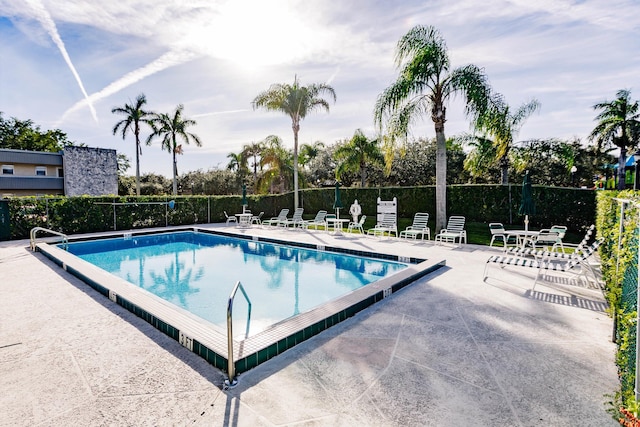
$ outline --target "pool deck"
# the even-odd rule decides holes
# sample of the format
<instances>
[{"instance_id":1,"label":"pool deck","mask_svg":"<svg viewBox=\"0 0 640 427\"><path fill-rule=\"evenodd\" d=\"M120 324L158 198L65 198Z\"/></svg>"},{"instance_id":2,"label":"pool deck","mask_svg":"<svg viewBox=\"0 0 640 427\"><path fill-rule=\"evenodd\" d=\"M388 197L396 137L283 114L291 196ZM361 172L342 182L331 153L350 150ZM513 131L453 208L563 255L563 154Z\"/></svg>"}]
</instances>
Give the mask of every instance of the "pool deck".
<instances>
[{"instance_id":1,"label":"pool deck","mask_svg":"<svg viewBox=\"0 0 640 427\"><path fill-rule=\"evenodd\" d=\"M551 273L531 291L535 270L514 267L505 272L493 266L486 282L482 280L486 259L501 250L477 245L437 245L427 242L334 235L323 232L257 228L243 229L213 225L229 231L422 258L446 260L446 266L341 323L239 376L238 386L223 391L223 373L131 313L109 300L38 253L31 253L28 240L0 243L0 426L97 426L104 425L265 426L302 425L325 426L619 426L606 411L606 403L619 387L615 364L615 345L611 341L612 326L601 291L575 286L562 273Z\"/></svg>"}]
</instances>

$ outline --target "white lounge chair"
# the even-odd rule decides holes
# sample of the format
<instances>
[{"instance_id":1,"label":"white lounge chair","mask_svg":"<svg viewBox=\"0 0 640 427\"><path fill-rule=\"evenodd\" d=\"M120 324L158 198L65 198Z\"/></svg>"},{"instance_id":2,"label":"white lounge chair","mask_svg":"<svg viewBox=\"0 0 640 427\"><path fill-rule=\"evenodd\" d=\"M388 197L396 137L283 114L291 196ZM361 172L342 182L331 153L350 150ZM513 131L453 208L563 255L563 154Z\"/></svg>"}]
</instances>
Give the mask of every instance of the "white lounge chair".
<instances>
[{"instance_id":1,"label":"white lounge chair","mask_svg":"<svg viewBox=\"0 0 640 427\"><path fill-rule=\"evenodd\" d=\"M539 279L542 270L547 270L571 273L584 276L587 281L589 280L588 274L590 273L595 283L598 280L592 267L588 262L589 258L595 253L604 239L598 238L594 243L587 247L579 254L566 254L544 251L544 256L540 259L513 257L502 255L492 255L487 261L485 267L483 281L488 277L488 267L491 265L498 265L502 268L508 266L534 268L538 269L532 289L534 289Z\"/></svg>"},{"instance_id":2,"label":"white lounge chair","mask_svg":"<svg viewBox=\"0 0 640 427\"><path fill-rule=\"evenodd\" d=\"M427 240L430 240L430 229L428 226L429 213L419 213L415 213L412 225L408 226L405 230L401 231L399 237L403 238L412 238L415 240L419 235L423 241L426 233L427 237Z\"/></svg>"},{"instance_id":3,"label":"white lounge chair","mask_svg":"<svg viewBox=\"0 0 640 427\"><path fill-rule=\"evenodd\" d=\"M277 217L273 217L267 220L262 221L262 225L269 225L276 226L280 225L280 223L287 220L287 216L289 211L289 209L284 208L286 209L282 209Z\"/></svg>"},{"instance_id":4,"label":"white lounge chair","mask_svg":"<svg viewBox=\"0 0 640 427\"><path fill-rule=\"evenodd\" d=\"M319 210L316 215L314 219L310 220L306 220L302 222L302 227L307 229L312 226L316 229L318 229L318 226L326 226L325 219L327 215L327 211L325 210Z\"/></svg>"},{"instance_id":5,"label":"white lounge chair","mask_svg":"<svg viewBox=\"0 0 640 427\"><path fill-rule=\"evenodd\" d=\"M354 232L356 229L359 233L364 234L364 230L363 227L366 219L366 215L362 215L359 221L357 222L352 222L354 221L349 222L347 229L348 232Z\"/></svg>"},{"instance_id":6,"label":"white lounge chair","mask_svg":"<svg viewBox=\"0 0 640 427\"><path fill-rule=\"evenodd\" d=\"M367 229L367 234L377 236L384 236L386 232L389 237L394 233L396 237L398 236L397 227L397 219L395 213L383 213L380 222L371 229Z\"/></svg>"},{"instance_id":7,"label":"white lounge chair","mask_svg":"<svg viewBox=\"0 0 640 427\"><path fill-rule=\"evenodd\" d=\"M279 225L286 227L292 226L294 228L298 227L302 227L302 225L304 221L302 217L304 210L303 208L296 208L293 215L291 219L287 218L284 222L283 220Z\"/></svg>"},{"instance_id":8,"label":"white lounge chair","mask_svg":"<svg viewBox=\"0 0 640 427\"><path fill-rule=\"evenodd\" d=\"M446 228L441 230L434 238L434 241L438 242L450 242L455 243L457 239L461 244L467 242L467 238L466 231L464 228L466 220L464 216L450 216Z\"/></svg>"},{"instance_id":9,"label":"white lounge chair","mask_svg":"<svg viewBox=\"0 0 640 427\"><path fill-rule=\"evenodd\" d=\"M568 259L576 255L580 255L589 245L592 235L595 230L595 225L591 225L587 230L581 242L577 244L565 243L564 242L563 247L569 249L573 249L573 252L568 253L566 252L551 252L551 255L555 258ZM509 248L506 252L511 256L519 257L526 256L541 258L545 255L547 251L530 247L524 247L517 247Z\"/></svg>"}]
</instances>

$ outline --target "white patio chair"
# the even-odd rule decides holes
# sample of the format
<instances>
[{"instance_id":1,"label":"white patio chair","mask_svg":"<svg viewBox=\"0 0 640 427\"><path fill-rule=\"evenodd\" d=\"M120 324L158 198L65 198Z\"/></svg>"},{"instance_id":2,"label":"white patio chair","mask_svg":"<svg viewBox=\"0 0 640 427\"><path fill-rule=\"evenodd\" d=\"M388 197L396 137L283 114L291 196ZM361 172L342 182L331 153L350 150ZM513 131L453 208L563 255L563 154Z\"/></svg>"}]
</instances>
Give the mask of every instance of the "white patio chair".
<instances>
[{"instance_id":1,"label":"white patio chair","mask_svg":"<svg viewBox=\"0 0 640 427\"><path fill-rule=\"evenodd\" d=\"M304 210L304 208L296 208L292 217L291 219L287 218L283 221L281 221L279 225L284 227L288 227L291 226L294 228L298 227L302 227L302 225L304 221L302 217Z\"/></svg>"},{"instance_id":2,"label":"white patio chair","mask_svg":"<svg viewBox=\"0 0 640 427\"><path fill-rule=\"evenodd\" d=\"M327 211L325 210L319 210L316 215L314 219L310 220L303 221L302 226L302 227L307 229L312 226L316 229L318 229L318 226L326 226L325 219L327 215Z\"/></svg>"},{"instance_id":3,"label":"white patio chair","mask_svg":"<svg viewBox=\"0 0 640 427\"><path fill-rule=\"evenodd\" d=\"M359 233L364 234L364 230L363 227L366 219L366 215L362 215L359 221L355 222L351 221L348 225L347 230L349 232L354 232L356 229Z\"/></svg>"},{"instance_id":4,"label":"white patio chair","mask_svg":"<svg viewBox=\"0 0 640 427\"><path fill-rule=\"evenodd\" d=\"M254 215L253 215L250 222L253 224L253 223L258 224L262 224L262 221L261 221L264 214L264 211L261 211L258 216Z\"/></svg>"},{"instance_id":5,"label":"white patio chair","mask_svg":"<svg viewBox=\"0 0 640 427\"><path fill-rule=\"evenodd\" d=\"M400 232L399 238L412 238L415 240L419 235L423 241L426 233L427 237L427 240L430 240L430 229L428 226L429 213L421 213L419 212L414 215L413 223L404 230Z\"/></svg>"},{"instance_id":6,"label":"white patio chair","mask_svg":"<svg viewBox=\"0 0 640 427\"><path fill-rule=\"evenodd\" d=\"M395 213L383 213L380 222L371 229L367 229L367 234L377 236L384 236L386 232L389 237L394 233L396 237L398 236L397 227L397 219Z\"/></svg>"},{"instance_id":7,"label":"white patio chair","mask_svg":"<svg viewBox=\"0 0 640 427\"><path fill-rule=\"evenodd\" d=\"M512 235L508 235L502 223L490 223L489 227L491 234L490 248L496 240L501 240L503 245L504 250L507 250L508 245L511 244L518 247L518 241L516 237Z\"/></svg>"},{"instance_id":8,"label":"white patio chair","mask_svg":"<svg viewBox=\"0 0 640 427\"><path fill-rule=\"evenodd\" d=\"M226 211L223 211L226 218L226 223L227 227L230 223L236 223L237 225L237 218L234 216L229 216Z\"/></svg>"},{"instance_id":9,"label":"white patio chair","mask_svg":"<svg viewBox=\"0 0 640 427\"><path fill-rule=\"evenodd\" d=\"M559 232L548 229L541 229L538 234L532 241L533 248L537 250L541 249L545 249L549 251L556 251L559 246Z\"/></svg>"},{"instance_id":10,"label":"white patio chair","mask_svg":"<svg viewBox=\"0 0 640 427\"><path fill-rule=\"evenodd\" d=\"M287 216L289 211L289 209L284 208L286 209L282 209L277 217L273 217L267 220L262 221L262 225L269 225L276 226L280 225L280 223L287 220Z\"/></svg>"},{"instance_id":11,"label":"white patio chair","mask_svg":"<svg viewBox=\"0 0 640 427\"><path fill-rule=\"evenodd\" d=\"M434 238L434 241L438 242L450 242L455 243L457 239L461 244L467 242L467 238L466 231L464 228L466 220L464 216L451 216L448 220L446 228L441 230Z\"/></svg>"}]
</instances>

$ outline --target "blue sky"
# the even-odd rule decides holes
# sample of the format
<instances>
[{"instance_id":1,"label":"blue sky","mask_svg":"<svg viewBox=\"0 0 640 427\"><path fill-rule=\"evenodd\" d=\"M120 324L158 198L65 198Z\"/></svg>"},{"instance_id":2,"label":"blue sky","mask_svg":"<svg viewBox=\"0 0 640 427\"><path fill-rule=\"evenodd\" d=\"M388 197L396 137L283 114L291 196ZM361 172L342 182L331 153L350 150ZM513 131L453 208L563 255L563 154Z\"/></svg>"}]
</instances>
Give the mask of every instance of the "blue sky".
<instances>
[{"instance_id":1,"label":"blue sky","mask_svg":"<svg viewBox=\"0 0 640 427\"><path fill-rule=\"evenodd\" d=\"M352 135L359 127L372 138L376 134L371 112L378 96L398 75L393 60L395 43L414 25L432 25L439 29L447 42L453 68L471 63L484 68L493 87L514 107L536 97L542 106L524 125L517 139L586 137L595 126L593 104L614 98L617 89L631 89L633 99L640 99L640 3L636 0L516 0L330 1L199 0L180 2L173 0L142 0L114 2L87 0L0 0L0 109L6 117L29 118L44 129L60 128L74 141L96 147L115 149L131 158L133 175L134 141L111 135L111 129L121 117L111 114L111 108L133 101L140 92L147 95L149 110L171 113L179 103L185 105L184 115L199 122L192 130L202 138L203 146L188 145L178 160L179 172L227 166L227 153L240 151L244 144L262 140L270 134L279 135L290 148L294 145L289 117L250 108L254 97L273 83L291 83L297 74L302 84L326 82L336 88L337 100L329 112L312 113L301 124L300 143L319 141L329 144ZM142 149L141 171L171 175L171 156L156 143ZM448 106L447 137L470 130L457 100ZM413 136L434 137L433 124L426 120L413 128Z\"/></svg>"}]
</instances>

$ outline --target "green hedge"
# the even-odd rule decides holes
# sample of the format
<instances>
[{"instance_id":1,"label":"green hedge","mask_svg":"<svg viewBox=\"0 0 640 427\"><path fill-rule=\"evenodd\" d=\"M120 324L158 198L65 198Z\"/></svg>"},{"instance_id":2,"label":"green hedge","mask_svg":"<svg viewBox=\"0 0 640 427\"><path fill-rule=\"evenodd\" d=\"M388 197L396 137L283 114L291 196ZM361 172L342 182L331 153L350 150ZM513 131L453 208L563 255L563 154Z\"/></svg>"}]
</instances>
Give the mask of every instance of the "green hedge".
<instances>
[{"instance_id":1,"label":"green hedge","mask_svg":"<svg viewBox=\"0 0 640 427\"><path fill-rule=\"evenodd\" d=\"M11 239L28 238L30 228L39 226L69 234L114 230L114 208L116 215L116 229L120 230L173 225L183 225L225 221L224 210L230 215L241 211L241 196L199 196L88 197L22 197L10 199ZM448 187L447 208L448 215L464 215L469 222L501 222L507 225L522 226L523 219L518 213L521 191L521 185L454 185ZM595 219L595 191L570 188L534 186L533 193L538 213L530 218L530 227L535 228L549 227L554 224L564 224L577 233L582 233ZM346 217L350 206L356 198L362 207L362 214L375 218L377 198L384 200L398 199L398 217L411 219L416 212L429 212L435 221L435 186L411 187L357 188L341 188L342 211ZM256 214L263 211L265 219L274 216L283 208L293 209L293 193L280 195L248 195L249 209ZM311 217L320 209L332 211L335 188L303 189L300 194L301 205L305 210L306 217ZM166 206L170 200L175 200L175 208L171 209Z\"/></svg>"},{"instance_id":2,"label":"green hedge","mask_svg":"<svg viewBox=\"0 0 640 427\"><path fill-rule=\"evenodd\" d=\"M632 409L637 408L634 393L635 382L637 298L638 276L638 220L640 213L640 196L636 191L619 191L599 192L597 199L597 219L596 223L599 237L603 237L604 241L599 250L602 275L605 287L605 294L614 320L617 349L616 362L621 383L620 390L614 397L610 410L616 419L621 416L618 409L622 406ZM621 228L622 199L631 202L624 204L624 220Z\"/></svg>"}]
</instances>

